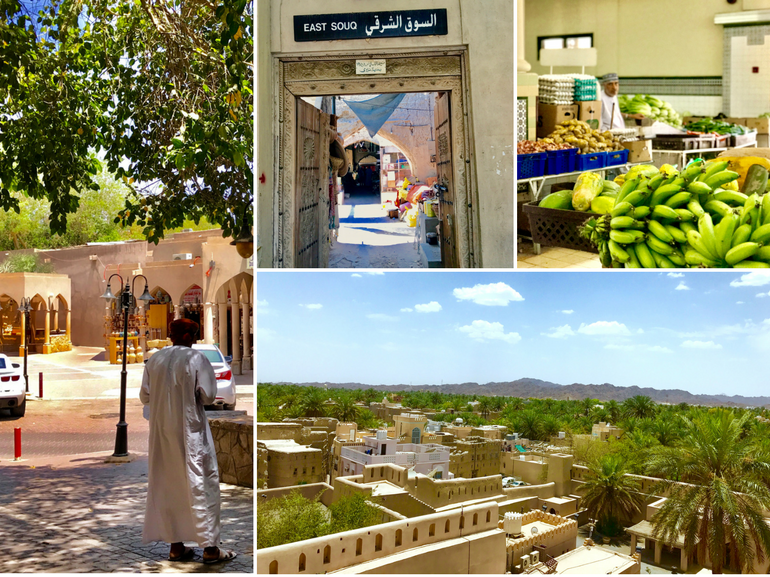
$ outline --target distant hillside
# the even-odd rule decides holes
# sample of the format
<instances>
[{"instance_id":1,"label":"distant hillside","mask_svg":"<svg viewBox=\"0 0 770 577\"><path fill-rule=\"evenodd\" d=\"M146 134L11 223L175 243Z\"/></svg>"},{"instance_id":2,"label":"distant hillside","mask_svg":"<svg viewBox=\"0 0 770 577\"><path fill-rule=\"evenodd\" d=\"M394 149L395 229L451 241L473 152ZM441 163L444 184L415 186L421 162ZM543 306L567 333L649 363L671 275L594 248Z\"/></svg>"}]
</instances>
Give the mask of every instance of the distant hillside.
<instances>
[{"instance_id":1,"label":"distant hillside","mask_svg":"<svg viewBox=\"0 0 770 577\"><path fill-rule=\"evenodd\" d=\"M432 385L368 385L357 383L296 383L302 386L327 386L331 388L354 389L372 389L384 391L422 391L489 396L506 396L563 399L582 399L588 397L604 401L615 400L620 402L637 395L644 395L659 403L677 404L682 402L695 405L758 406L770 405L770 397L751 397L719 395L696 395L680 389L667 389L663 390L646 387L620 387L610 384L578 384L563 385L531 378L525 378L507 382L495 382L482 385L475 383Z\"/></svg>"}]
</instances>

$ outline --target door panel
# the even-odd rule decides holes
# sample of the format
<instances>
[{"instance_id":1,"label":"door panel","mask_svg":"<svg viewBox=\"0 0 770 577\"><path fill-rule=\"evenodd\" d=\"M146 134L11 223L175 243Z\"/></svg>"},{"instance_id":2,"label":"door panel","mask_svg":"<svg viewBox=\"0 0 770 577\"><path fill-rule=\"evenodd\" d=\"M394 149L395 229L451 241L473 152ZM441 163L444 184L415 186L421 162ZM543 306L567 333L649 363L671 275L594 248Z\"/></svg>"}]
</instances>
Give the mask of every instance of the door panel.
<instances>
[{"instance_id":1,"label":"door panel","mask_svg":"<svg viewBox=\"0 0 770 577\"><path fill-rule=\"evenodd\" d=\"M454 200L454 192L452 166L452 150L450 102L450 92L438 92L436 98L435 114L437 170L438 183L443 187L439 194L439 231L441 250L442 264L443 268L455 268L459 267Z\"/></svg>"},{"instance_id":2,"label":"door panel","mask_svg":"<svg viewBox=\"0 0 770 577\"><path fill-rule=\"evenodd\" d=\"M294 204L295 210L294 220L295 224L294 239L295 254L294 266L300 268L316 268L323 265L320 261L320 248L321 236L319 211L326 210L326 204L321 201L326 193L328 164L328 147L326 133L329 116L297 97L297 120L296 183Z\"/></svg>"}]
</instances>

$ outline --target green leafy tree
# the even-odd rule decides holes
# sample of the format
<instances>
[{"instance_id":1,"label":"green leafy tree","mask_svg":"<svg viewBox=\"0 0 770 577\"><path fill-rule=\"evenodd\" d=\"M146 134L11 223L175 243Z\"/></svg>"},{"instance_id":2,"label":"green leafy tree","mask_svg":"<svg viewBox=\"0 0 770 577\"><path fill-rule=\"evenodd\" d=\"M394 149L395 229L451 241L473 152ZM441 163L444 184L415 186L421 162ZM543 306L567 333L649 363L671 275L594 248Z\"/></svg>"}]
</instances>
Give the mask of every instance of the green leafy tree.
<instances>
[{"instance_id":1,"label":"green leafy tree","mask_svg":"<svg viewBox=\"0 0 770 577\"><path fill-rule=\"evenodd\" d=\"M289 495L264 502L260 499L257 500L257 548L267 548L322 536L328 533L328 525L327 514L324 507L317 499L310 501L302 496L298 491L292 491Z\"/></svg>"},{"instance_id":2,"label":"green leafy tree","mask_svg":"<svg viewBox=\"0 0 770 577\"><path fill-rule=\"evenodd\" d=\"M754 561L763 562L770 551L770 531L763 513L770 508L770 454L756 446L752 440L743 436L743 428L747 415L739 417L725 408L699 414L693 419L683 418L683 436L677 448L663 448L650 461L650 472L665 479L654 489L666 491L668 496L661 508L652 518L656 538L668 543L674 542L682 533L687 553L692 555L696 550L700 559L710 558L713 572L721 573L728 565L741 572L751 572ZM729 541L732 558L728 559L726 545ZM680 479L684 484L674 482Z\"/></svg>"},{"instance_id":3,"label":"green leafy tree","mask_svg":"<svg viewBox=\"0 0 770 577\"><path fill-rule=\"evenodd\" d=\"M15 254L6 259L3 263L0 263L0 273L18 273L22 272L31 273L49 273L53 272L53 266L49 263L42 263L39 256L35 254Z\"/></svg>"},{"instance_id":4,"label":"green leafy tree","mask_svg":"<svg viewBox=\"0 0 770 577\"><path fill-rule=\"evenodd\" d=\"M316 387L307 386L299 398L298 408L300 415L307 417L321 417L326 415L326 409L325 404L327 396L324 390Z\"/></svg>"},{"instance_id":5,"label":"green leafy tree","mask_svg":"<svg viewBox=\"0 0 770 577\"><path fill-rule=\"evenodd\" d=\"M541 439L542 430L541 427L541 419L542 415L534 410L531 409L520 412L518 424L518 432L525 438L532 440L537 440Z\"/></svg>"},{"instance_id":6,"label":"green leafy tree","mask_svg":"<svg viewBox=\"0 0 770 577\"><path fill-rule=\"evenodd\" d=\"M605 535L612 536L620 532L620 523L631 518L634 514L639 512L642 504L642 499L639 493L639 482L634 478L626 475L627 469L624 459L619 454L607 454L590 464L584 485L579 489L583 495L582 505L587 508L591 517L597 519L597 529Z\"/></svg>"},{"instance_id":7,"label":"green leafy tree","mask_svg":"<svg viewBox=\"0 0 770 577\"><path fill-rule=\"evenodd\" d=\"M381 523L381 512L376 508L372 506L372 502L363 494L359 493L355 493L337 501L329 507L331 515L330 533L337 533L367 527Z\"/></svg>"},{"instance_id":8,"label":"green leafy tree","mask_svg":"<svg viewBox=\"0 0 770 577\"><path fill-rule=\"evenodd\" d=\"M628 399L623 402L623 408L627 415L633 417L641 419L654 416L656 412L656 403L650 398L643 395L637 395Z\"/></svg>"},{"instance_id":9,"label":"green leafy tree","mask_svg":"<svg viewBox=\"0 0 770 577\"><path fill-rule=\"evenodd\" d=\"M362 410L355 402L351 396L346 396L337 400L336 405L333 406L331 412L332 416L343 422L357 422L361 416Z\"/></svg>"},{"instance_id":10,"label":"green leafy tree","mask_svg":"<svg viewBox=\"0 0 770 577\"><path fill-rule=\"evenodd\" d=\"M161 0L154 2L120 2L113 0L52 0L45 5L34 27L17 0L3 0L0 30L0 103L0 210L21 210L14 191L36 199L47 198L51 201L50 227L53 233L65 233L67 216L77 211L84 191L100 189L91 177L99 172L102 161L133 190L115 218L124 225L138 224L148 239L157 242L169 230L205 216L228 236L252 223L253 72L252 3L247 0L224 0L214 3Z\"/></svg>"}]
</instances>

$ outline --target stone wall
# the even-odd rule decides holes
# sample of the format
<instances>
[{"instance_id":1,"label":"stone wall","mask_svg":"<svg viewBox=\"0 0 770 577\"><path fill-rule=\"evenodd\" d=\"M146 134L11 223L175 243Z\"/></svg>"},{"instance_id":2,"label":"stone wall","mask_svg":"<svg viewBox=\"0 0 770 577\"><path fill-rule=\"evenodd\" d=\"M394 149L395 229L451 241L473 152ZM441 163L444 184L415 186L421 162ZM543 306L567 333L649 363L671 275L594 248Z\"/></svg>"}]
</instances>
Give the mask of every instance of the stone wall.
<instances>
[{"instance_id":1,"label":"stone wall","mask_svg":"<svg viewBox=\"0 0 770 577\"><path fill-rule=\"evenodd\" d=\"M254 433L253 416L238 412L231 416L218 415L214 418L210 418L209 422L216 450L219 469L220 482L253 488Z\"/></svg>"}]
</instances>

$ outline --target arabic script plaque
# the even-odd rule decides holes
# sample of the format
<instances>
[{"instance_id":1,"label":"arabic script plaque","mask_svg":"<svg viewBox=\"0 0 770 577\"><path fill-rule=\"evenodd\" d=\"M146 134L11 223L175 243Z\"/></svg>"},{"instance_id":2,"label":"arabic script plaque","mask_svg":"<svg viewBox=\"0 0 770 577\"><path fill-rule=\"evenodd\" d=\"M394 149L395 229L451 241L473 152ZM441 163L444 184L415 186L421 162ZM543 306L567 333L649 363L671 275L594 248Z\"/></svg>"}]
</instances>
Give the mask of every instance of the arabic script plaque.
<instances>
[{"instance_id":1,"label":"arabic script plaque","mask_svg":"<svg viewBox=\"0 0 770 577\"><path fill-rule=\"evenodd\" d=\"M386 60L382 59L380 60L356 60L356 75L373 74L386 74Z\"/></svg>"},{"instance_id":2,"label":"arabic script plaque","mask_svg":"<svg viewBox=\"0 0 770 577\"><path fill-rule=\"evenodd\" d=\"M443 9L396 11L387 11L360 13L309 15L294 15L294 38L296 42L320 41L354 39L372 39L388 37L400 37L442 35L448 35L447 10Z\"/></svg>"}]
</instances>

